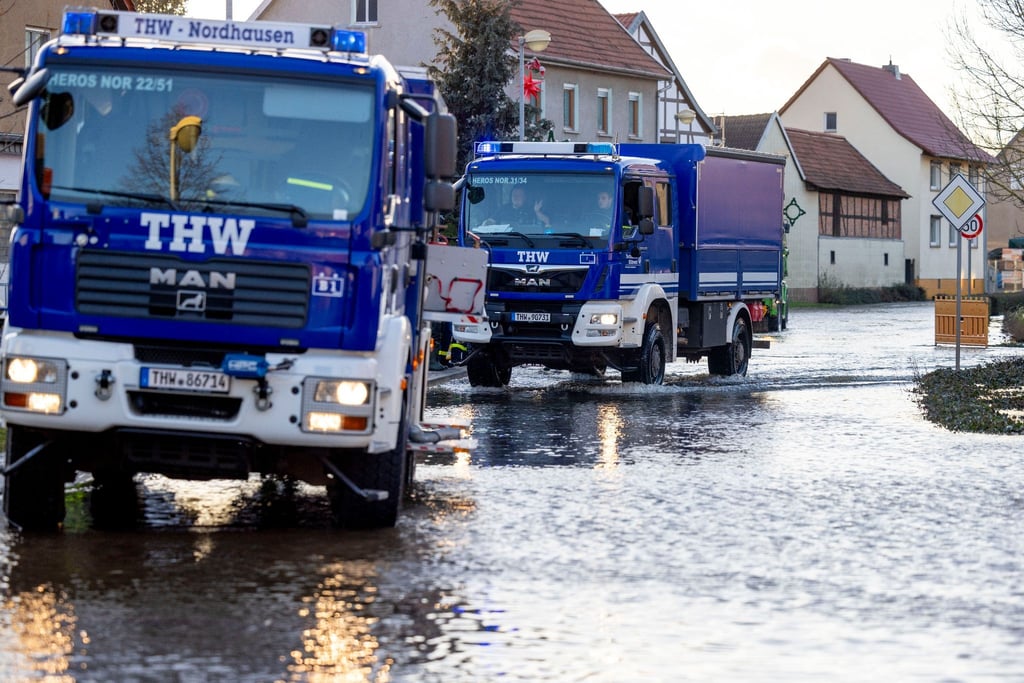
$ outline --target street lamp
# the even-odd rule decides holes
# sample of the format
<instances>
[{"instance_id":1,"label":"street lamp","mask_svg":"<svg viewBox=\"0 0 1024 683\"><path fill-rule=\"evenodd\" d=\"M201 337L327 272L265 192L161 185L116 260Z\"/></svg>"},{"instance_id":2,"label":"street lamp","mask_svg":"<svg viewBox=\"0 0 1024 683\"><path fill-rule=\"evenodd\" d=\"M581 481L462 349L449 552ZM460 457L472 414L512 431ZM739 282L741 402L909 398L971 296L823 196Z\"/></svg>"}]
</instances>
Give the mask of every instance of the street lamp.
<instances>
[{"instance_id":1,"label":"street lamp","mask_svg":"<svg viewBox=\"0 0 1024 683\"><path fill-rule=\"evenodd\" d=\"M170 143L170 200L175 201L179 198L178 179L178 170L180 163L177 151L179 147L183 153L191 153L197 144L201 133L202 120L198 117L189 115L184 117L170 129L169 135Z\"/></svg>"},{"instance_id":2,"label":"street lamp","mask_svg":"<svg viewBox=\"0 0 1024 683\"><path fill-rule=\"evenodd\" d=\"M518 132L520 141L525 140L525 52L524 47L528 47L533 52L541 52L549 45L551 38L550 33L544 30L534 29L518 37L519 53L519 82L520 86L519 113L519 128Z\"/></svg>"},{"instance_id":3,"label":"street lamp","mask_svg":"<svg viewBox=\"0 0 1024 683\"><path fill-rule=\"evenodd\" d=\"M692 144L692 124L696 117L696 113L692 108L686 107L678 111L675 115L676 120L687 127L687 142Z\"/></svg>"}]
</instances>

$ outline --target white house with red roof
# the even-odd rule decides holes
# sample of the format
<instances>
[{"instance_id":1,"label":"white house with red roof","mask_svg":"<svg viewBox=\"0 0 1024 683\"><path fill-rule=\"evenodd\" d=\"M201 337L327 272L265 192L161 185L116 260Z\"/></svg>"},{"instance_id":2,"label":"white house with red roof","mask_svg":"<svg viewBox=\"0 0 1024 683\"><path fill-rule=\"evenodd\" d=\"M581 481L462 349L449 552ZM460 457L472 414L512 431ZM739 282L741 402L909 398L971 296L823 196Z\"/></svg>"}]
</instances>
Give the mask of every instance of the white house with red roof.
<instances>
[{"instance_id":1,"label":"white house with red roof","mask_svg":"<svg viewBox=\"0 0 1024 683\"><path fill-rule=\"evenodd\" d=\"M958 276L955 259L959 234L931 202L958 172L968 178L984 196L983 167L994 159L971 142L910 77L893 64L877 67L857 64L845 59L827 58L778 112L786 128L842 136L884 175L910 195L901 205L906 277L923 288L928 295L954 294L959 276L963 292L984 292L985 236L962 244L962 267ZM819 220L820 235L829 234L835 226ZM856 215L840 216L840 220L855 221ZM841 226L838 240L844 237Z\"/></svg>"}]
</instances>

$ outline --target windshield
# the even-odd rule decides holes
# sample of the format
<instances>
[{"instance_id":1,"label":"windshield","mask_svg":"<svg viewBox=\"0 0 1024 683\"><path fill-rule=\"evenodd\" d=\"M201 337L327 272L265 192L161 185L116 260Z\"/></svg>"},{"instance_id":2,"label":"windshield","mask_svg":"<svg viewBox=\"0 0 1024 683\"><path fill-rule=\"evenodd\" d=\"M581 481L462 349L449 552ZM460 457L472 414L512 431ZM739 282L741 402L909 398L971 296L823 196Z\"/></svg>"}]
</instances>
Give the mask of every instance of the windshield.
<instances>
[{"instance_id":1,"label":"windshield","mask_svg":"<svg viewBox=\"0 0 1024 683\"><path fill-rule=\"evenodd\" d=\"M50 199L123 206L169 206L183 210L272 215L291 210L312 218L346 220L361 212L368 193L373 133L373 92L370 87L336 83L299 83L232 75L54 65L39 111L37 177L50 191Z\"/></svg>"},{"instance_id":2,"label":"windshield","mask_svg":"<svg viewBox=\"0 0 1024 683\"><path fill-rule=\"evenodd\" d=\"M477 173L468 177L464 222L471 232L490 244L524 242L529 246L542 241L545 247L555 246L592 248L606 244L614 216L615 180L612 174L580 174L556 173L511 174Z\"/></svg>"}]
</instances>

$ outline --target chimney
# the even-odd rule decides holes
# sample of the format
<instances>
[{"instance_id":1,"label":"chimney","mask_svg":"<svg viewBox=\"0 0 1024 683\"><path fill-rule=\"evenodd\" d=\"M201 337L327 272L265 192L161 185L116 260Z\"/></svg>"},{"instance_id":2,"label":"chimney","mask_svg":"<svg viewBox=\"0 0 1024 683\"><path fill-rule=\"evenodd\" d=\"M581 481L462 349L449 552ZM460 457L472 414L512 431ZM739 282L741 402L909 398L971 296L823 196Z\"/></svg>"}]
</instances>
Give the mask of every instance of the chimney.
<instances>
[{"instance_id":1,"label":"chimney","mask_svg":"<svg viewBox=\"0 0 1024 683\"><path fill-rule=\"evenodd\" d=\"M899 81L901 77L898 65L894 65L890 59L889 65L883 65L883 69L893 75Z\"/></svg>"}]
</instances>

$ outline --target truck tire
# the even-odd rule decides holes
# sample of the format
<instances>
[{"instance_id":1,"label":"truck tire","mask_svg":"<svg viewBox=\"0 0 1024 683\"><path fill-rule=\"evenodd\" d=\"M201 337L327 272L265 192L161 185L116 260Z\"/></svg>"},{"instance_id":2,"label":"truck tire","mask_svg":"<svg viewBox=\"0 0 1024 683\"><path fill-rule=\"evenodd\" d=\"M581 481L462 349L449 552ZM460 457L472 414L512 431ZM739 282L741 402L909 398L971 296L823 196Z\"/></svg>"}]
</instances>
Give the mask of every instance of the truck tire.
<instances>
[{"instance_id":1,"label":"truck tire","mask_svg":"<svg viewBox=\"0 0 1024 683\"><path fill-rule=\"evenodd\" d=\"M64 480L64 466L56 449L49 451L45 449L4 475L4 493L3 508L9 525L27 531L50 532L59 531L65 515ZM45 441L41 435L27 428L9 425L7 429L5 466L9 467L34 448Z\"/></svg>"},{"instance_id":2,"label":"truck tire","mask_svg":"<svg viewBox=\"0 0 1024 683\"><path fill-rule=\"evenodd\" d=\"M734 323L730 344L711 349L708 358L708 365L710 374L722 376L745 375L747 371L752 345L751 335L744 317L737 317Z\"/></svg>"},{"instance_id":3,"label":"truck tire","mask_svg":"<svg viewBox=\"0 0 1024 683\"><path fill-rule=\"evenodd\" d=\"M665 374L667 352L665 340L659 323L655 322L646 325L642 346L636 359L637 365L636 370L627 370L622 372L622 382L636 382L659 385L663 383Z\"/></svg>"},{"instance_id":4,"label":"truck tire","mask_svg":"<svg viewBox=\"0 0 1024 683\"><path fill-rule=\"evenodd\" d=\"M394 449L385 453L374 454L363 452L341 451L331 456L331 462L359 487L363 489L374 489L387 491L388 497L381 501L368 501L354 492L348 485L336 478L330 478L327 485L327 494L330 502L333 527L344 529L377 529L395 526L405 490L406 479L408 428L405 408L399 428L399 435Z\"/></svg>"},{"instance_id":5,"label":"truck tire","mask_svg":"<svg viewBox=\"0 0 1024 683\"><path fill-rule=\"evenodd\" d=\"M93 527L97 529L110 530L129 530L136 527L141 517L141 508L138 493L138 487L131 473L115 471L113 472L93 472L94 481L89 501L89 507Z\"/></svg>"},{"instance_id":6,"label":"truck tire","mask_svg":"<svg viewBox=\"0 0 1024 683\"><path fill-rule=\"evenodd\" d=\"M479 354L469 360L467 364L467 377L472 387L504 387L510 383L512 366L497 366L489 355Z\"/></svg>"}]
</instances>

